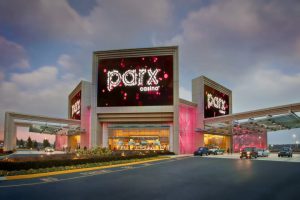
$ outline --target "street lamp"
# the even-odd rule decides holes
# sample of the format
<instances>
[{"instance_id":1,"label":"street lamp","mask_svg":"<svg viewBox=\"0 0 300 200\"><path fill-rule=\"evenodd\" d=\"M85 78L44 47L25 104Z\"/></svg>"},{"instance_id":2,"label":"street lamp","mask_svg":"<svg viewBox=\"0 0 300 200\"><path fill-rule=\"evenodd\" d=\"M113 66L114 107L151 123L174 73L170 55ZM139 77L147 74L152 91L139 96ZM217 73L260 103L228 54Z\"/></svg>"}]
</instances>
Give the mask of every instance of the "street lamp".
<instances>
[{"instance_id":1,"label":"street lamp","mask_svg":"<svg viewBox=\"0 0 300 200\"><path fill-rule=\"evenodd\" d=\"M292 136L295 141L296 138L296 134L293 134ZM294 142L297 144L297 141Z\"/></svg>"}]
</instances>

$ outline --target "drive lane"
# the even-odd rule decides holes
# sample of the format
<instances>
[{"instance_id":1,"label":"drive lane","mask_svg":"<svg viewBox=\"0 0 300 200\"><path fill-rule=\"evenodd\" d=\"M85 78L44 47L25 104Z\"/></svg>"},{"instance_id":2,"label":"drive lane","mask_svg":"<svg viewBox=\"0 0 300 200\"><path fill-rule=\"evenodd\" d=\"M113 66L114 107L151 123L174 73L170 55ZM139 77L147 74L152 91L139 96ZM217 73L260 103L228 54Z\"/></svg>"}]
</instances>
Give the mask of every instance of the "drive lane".
<instances>
[{"instance_id":1,"label":"drive lane","mask_svg":"<svg viewBox=\"0 0 300 200\"><path fill-rule=\"evenodd\" d=\"M41 184L4 188L0 188L0 199L104 199L223 199L299 199L300 177L300 164L296 163L248 160L219 159L207 157L191 157L183 159L165 161L147 166L136 166L111 170L106 173L92 174L76 178L65 180L63 176L55 176L54 179L44 180L45 183ZM76 177L73 173L69 178Z\"/></svg>"}]
</instances>

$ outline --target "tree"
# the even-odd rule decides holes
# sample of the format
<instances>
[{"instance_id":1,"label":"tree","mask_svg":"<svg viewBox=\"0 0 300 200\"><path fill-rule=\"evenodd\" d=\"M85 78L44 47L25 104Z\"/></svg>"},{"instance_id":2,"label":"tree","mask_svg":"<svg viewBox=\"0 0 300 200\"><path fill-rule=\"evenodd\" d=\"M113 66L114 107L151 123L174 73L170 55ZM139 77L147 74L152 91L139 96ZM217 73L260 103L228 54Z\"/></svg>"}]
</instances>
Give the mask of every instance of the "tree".
<instances>
[{"instance_id":1,"label":"tree","mask_svg":"<svg viewBox=\"0 0 300 200\"><path fill-rule=\"evenodd\" d=\"M28 137L26 147L28 148L32 148L33 147L33 143L30 137Z\"/></svg>"},{"instance_id":2,"label":"tree","mask_svg":"<svg viewBox=\"0 0 300 200\"><path fill-rule=\"evenodd\" d=\"M22 138L20 141L19 139L19 147L24 147L24 142Z\"/></svg>"},{"instance_id":3,"label":"tree","mask_svg":"<svg viewBox=\"0 0 300 200\"><path fill-rule=\"evenodd\" d=\"M44 139L43 142L43 146L44 148L49 147L50 147L50 144L48 140L46 139Z\"/></svg>"},{"instance_id":4,"label":"tree","mask_svg":"<svg viewBox=\"0 0 300 200\"><path fill-rule=\"evenodd\" d=\"M38 144L36 140L33 142L33 147L36 148L38 147Z\"/></svg>"}]
</instances>

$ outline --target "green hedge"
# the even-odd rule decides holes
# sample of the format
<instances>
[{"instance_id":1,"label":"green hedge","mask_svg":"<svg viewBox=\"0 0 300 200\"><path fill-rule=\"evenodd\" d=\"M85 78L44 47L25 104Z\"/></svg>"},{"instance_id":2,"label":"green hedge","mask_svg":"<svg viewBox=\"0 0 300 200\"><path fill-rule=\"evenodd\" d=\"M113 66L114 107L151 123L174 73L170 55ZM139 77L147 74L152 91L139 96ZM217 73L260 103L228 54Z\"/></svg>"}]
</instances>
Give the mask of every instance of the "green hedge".
<instances>
[{"instance_id":1,"label":"green hedge","mask_svg":"<svg viewBox=\"0 0 300 200\"><path fill-rule=\"evenodd\" d=\"M79 165L83 164L92 163L106 162L122 160L138 159L145 158L155 157L159 155L166 155L175 154L171 152L160 152L158 153L151 153L143 155L130 155L122 156L116 155L99 157L89 158L74 159L58 160L40 160L34 161L20 162L0 161L0 170L11 171L25 170L32 169L47 168L65 166Z\"/></svg>"}]
</instances>

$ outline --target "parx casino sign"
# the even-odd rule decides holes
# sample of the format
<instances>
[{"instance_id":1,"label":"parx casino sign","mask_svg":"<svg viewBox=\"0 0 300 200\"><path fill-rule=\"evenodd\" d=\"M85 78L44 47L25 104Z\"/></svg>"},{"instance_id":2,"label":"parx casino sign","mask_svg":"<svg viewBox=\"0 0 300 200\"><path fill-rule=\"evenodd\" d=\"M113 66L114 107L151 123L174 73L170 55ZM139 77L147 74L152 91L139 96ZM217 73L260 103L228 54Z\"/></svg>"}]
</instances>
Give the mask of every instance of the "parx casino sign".
<instances>
[{"instance_id":1,"label":"parx casino sign","mask_svg":"<svg viewBox=\"0 0 300 200\"><path fill-rule=\"evenodd\" d=\"M173 55L167 55L165 56L130 57L123 58L101 59L99 60L98 71L98 107L130 106L154 106L173 105Z\"/></svg>"}]
</instances>

